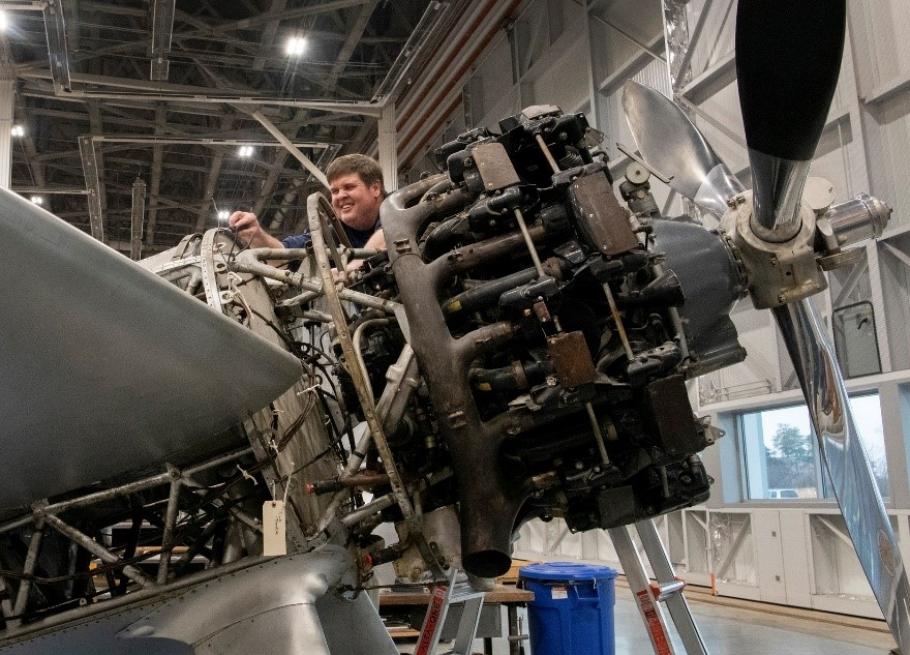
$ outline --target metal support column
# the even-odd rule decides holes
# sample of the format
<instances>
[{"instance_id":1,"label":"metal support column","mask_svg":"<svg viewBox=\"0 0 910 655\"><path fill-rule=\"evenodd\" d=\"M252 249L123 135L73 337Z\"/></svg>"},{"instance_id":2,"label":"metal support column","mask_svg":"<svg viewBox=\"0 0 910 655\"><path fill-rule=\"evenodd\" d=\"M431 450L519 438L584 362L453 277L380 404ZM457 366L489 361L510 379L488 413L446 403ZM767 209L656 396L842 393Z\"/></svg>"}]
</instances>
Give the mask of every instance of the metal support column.
<instances>
[{"instance_id":1,"label":"metal support column","mask_svg":"<svg viewBox=\"0 0 910 655\"><path fill-rule=\"evenodd\" d=\"M132 186L131 227L130 257L135 261L141 258L142 243L145 213L146 183L141 179L137 177Z\"/></svg>"},{"instance_id":2,"label":"metal support column","mask_svg":"<svg viewBox=\"0 0 910 655\"><path fill-rule=\"evenodd\" d=\"M378 156L384 179L386 191L390 193L398 189L398 168L397 135L395 124L395 104L389 101L383 108L378 121Z\"/></svg>"},{"instance_id":3,"label":"metal support column","mask_svg":"<svg viewBox=\"0 0 910 655\"><path fill-rule=\"evenodd\" d=\"M691 40L687 13L689 5L688 0L662 0L662 11L667 67L674 102L675 100L693 120L692 111L683 103L679 101L679 93L692 78L691 59L691 49L693 45ZM680 197L685 212L699 220L704 216L695 203L684 197ZM697 40L706 15L712 0L708 0L704 4L695 36Z\"/></svg>"},{"instance_id":4,"label":"metal support column","mask_svg":"<svg viewBox=\"0 0 910 655\"><path fill-rule=\"evenodd\" d=\"M295 157L310 174L321 184L328 189L328 182L323 171L317 167L315 163L298 148L297 148L287 136L259 111L254 111L249 114L260 123L291 155Z\"/></svg>"},{"instance_id":5,"label":"metal support column","mask_svg":"<svg viewBox=\"0 0 910 655\"><path fill-rule=\"evenodd\" d=\"M15 85L14 72L0 70L0 188L6 189L10 188L12 162L12 139L11 132L13 124L15 100Z\"/></svg>"},{"instance_id":6,"label":"metal support column","mask_svg":"<svg viewBox=\"0 0 910 655\"><path fill-rule=\"evenodd\" d=\"M662 592L658 599L664 602L676 627L687 653L702 655L707 654L707 649L697 628L688 605L683 595L684 583L677 578L653 520L636 522L636 526L642 545Z\"/></svg>"},{"instance_id":7,"label":"metal support column","mask_svg":"<svg viewBox=\"0 0 910 655\"><path fill-rule=\"evenodd\" d=\"M97 240L105 243L105 235L103 215L103 193L97 158L97 153L93 137L81 136L78 141L84 176L86 185L91 234Z\"/></svg>"},{"instance_id":8,"label":"metal support column","mask_svg":"<svg viewBox=\"0 0 910 655\"><path fill-rule=\"evenodd\" d=\"M157 584L166 584L168 576L168 569L173 551L175 526L177 521L180 492L182 482L179 471L171 468L170 472L173 478L170 485L168 503L166 508L159 564L156 579Z\"/></svg>"}]
</instances>

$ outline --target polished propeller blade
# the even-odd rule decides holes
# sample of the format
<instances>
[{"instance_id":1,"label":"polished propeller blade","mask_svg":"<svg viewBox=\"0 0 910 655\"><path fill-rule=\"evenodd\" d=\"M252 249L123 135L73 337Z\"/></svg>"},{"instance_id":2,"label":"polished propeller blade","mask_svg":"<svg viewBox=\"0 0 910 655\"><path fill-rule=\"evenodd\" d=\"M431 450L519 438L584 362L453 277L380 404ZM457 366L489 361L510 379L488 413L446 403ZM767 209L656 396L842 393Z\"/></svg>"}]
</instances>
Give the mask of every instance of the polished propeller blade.
<instances>
[{"instance_id":1,"label":"polished propeller blade","mask_svg":"<svg viewBox=\"0 0 910 655\"><path fill-rule=\"evenodd\" d=\"M728 199L744 190L742 185L716 154L700 132L679 107L658 91L631 80L624 84L622 101L627 120L639 150L644 160L660 172L672 175L669 186L719 218L725 213Z\"/></svg>"},{"instance_id":2,"label":"polished propeller blade","mask_svg":"<svg viewBox=\"0 0 910 655\"><path fill-rule=\"evenodd\" d=\"M773 310L804 393L821 454L855 550L878 603L902 653L910 653L910 585L894 535L854 421L841 371L830 342L809 300L805 299Z\"/></svg>"},{"instance_id":3,"label":"polished propeller blade","mask_svg":"<svg viewBox=\"0 0 910 655\"><path fill-rule=\"evenodd\" d=\"M800 226L798 209L810 163L821 135L836 86L843 50L846 9L845 0L827 0L823 2L791 2L784 5L777 0L740 0L737 11L736 32L736 63L739 94L753 177L753 229L768 241L786 241L797 233Z\"/></svg>"},{"instance_id":4,"label":"polished propeller blade","mask_svg":"<svg viewBox=\"0 0 910 655\"><path fill-rule=\"evenodd\" d=\"M753 178L753 216L751 226L756 235L768 241L787 241L800 229L799 206L809 166L823 129L836 86L843 49L846 11L845 0L786 3L786 9L776 0L740 0L737 11L736 46L738 85ZM773 310L798 376L805 398L822 457L856 552L877 601L902 653L910 653L910 587L895 537L857 431L841 371L828 337L810 302L806 299Z\"/></svg>"}]
</instances>

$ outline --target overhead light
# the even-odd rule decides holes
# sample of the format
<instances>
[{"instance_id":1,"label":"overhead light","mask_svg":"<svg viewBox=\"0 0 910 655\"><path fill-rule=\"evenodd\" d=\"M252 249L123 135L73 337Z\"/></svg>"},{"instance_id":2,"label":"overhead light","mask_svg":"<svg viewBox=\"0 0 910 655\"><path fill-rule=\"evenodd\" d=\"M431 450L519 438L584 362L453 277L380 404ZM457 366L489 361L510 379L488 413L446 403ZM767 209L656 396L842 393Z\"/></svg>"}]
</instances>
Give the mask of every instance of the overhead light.
<instances>
[{"instance_id":1,"label":"overhead light","mask_svg":"<svg viewBox=\"0 0 910 655\"><path fill-rule=\"evenodd\" d=\"M285 52L287 56L294 57L300 56L305 52L307 43L305 38L301 36L292 36L287 41L285 45Z\"/></svg>"},{"instance_id":2,"label":"overhead light","mask_svg":"<svg viewBox=\"0 0 910 655\"><path fill-rule=\"evenodd\" d=\"M227 210L219 210L217 213L217 217L219 222L227 222L227 221L231 213Z\"/></svg>"},{"instance_id":3,"label":"overhead light","mask_svg":"<svg viewBox=\"0 0 910 655\"><path fill-rule=\"evenodd\" d=\"M11 131L11 137L23 137L25 134L25 129L23 125L17 124L12 126Z\"/></svg>"},{"instance_id":4,"label":"overhead light","mask_svg":"<svg viewBox=\"0 0 910 655\"><path fill-rule=\"evenodd\" d=\"M0 9L0 32L5 32L8 27L8 17L6 12Z\"/></svg>"},{"instance_id":5,"label":"overhead light","mask_svg":"<svg viewBox=\"0 0 910 655\"><path fill-rule=\"evenodd\" d=\"M249 157L253 155L254 150L252 146L246 145L242 145L238 150L238 156L243 157Z\"/></svg>"},{"instance_id":6,"label":"overhead light","mask_svg":"<svg viewBox=\"0 0 910 655\"><path fill-rule=\"evenodd\" d=\"M40 206L44 204L44 198L41 196L37 195L33 195L29 198L32 203Z\"/></svg>"}]
</instances>

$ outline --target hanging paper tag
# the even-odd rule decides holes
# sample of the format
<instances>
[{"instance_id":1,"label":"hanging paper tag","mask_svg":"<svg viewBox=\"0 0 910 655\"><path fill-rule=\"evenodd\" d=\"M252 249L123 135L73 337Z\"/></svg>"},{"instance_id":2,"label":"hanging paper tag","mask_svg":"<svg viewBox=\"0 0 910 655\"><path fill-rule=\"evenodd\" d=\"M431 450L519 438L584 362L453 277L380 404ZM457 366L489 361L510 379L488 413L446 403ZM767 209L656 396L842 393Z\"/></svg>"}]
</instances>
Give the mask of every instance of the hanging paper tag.
<instances>
[{"instance_id":1,"label":"hanging paper tag","mask_svg":"<svg viewBox=\"0 0 910 655\"><path fill-rule=\"evenodd\" d=\"M263 518L262 522L263 538L263 556L281 556L287 554L286 537L285 504L282 500L270 500L263 503Z\"/></svg>"}]
</instances>

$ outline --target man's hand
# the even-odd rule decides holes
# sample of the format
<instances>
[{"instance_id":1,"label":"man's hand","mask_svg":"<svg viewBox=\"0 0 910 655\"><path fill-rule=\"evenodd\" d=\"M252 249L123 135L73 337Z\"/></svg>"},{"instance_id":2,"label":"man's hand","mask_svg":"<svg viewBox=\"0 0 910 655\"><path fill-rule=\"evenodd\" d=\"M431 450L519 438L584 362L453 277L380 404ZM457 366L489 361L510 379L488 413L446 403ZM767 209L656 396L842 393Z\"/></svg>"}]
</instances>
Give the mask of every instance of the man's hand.
<instances>
[{"instance_id":1,"label":"man's hand","mask_svg":"<svg viewBox=\"0 0 910 655\"><path fill-rule=\"evenodd\" d=\"M386 243L383 230L380 228L373 233L364 245L364 248L370 250L377 250L379 251L386 250Z\"/></svg>"},{"instance_id":2,"label":"man's hand","mask_svg":"<svg viewBox=\"0 0 910 655\"><path fill-rule=\"evenodd\" d=\"M229 227L237 234L239 239L250 247L284 248L283 244L278 240L267 233L262 227L257 217L254 213L241 211L235 211L230 216L228 220Z\"/></svg>"},{"instance_id":3,"label":"man's hand","mask_svg":"<svg viewBox=\"0 0 910 655\"><path fill-rule=\"evenodd\" d=\"M379 229L372 235L364 245L363 248L367 250L372 250L381 251L386 250L386 245L383 230ZM360 269L363 265L365 259L352 259L346 266L346 271L351 272ZM343 277L333 268L333 275L338 282Z\"/></svg>"}]
</instances>

